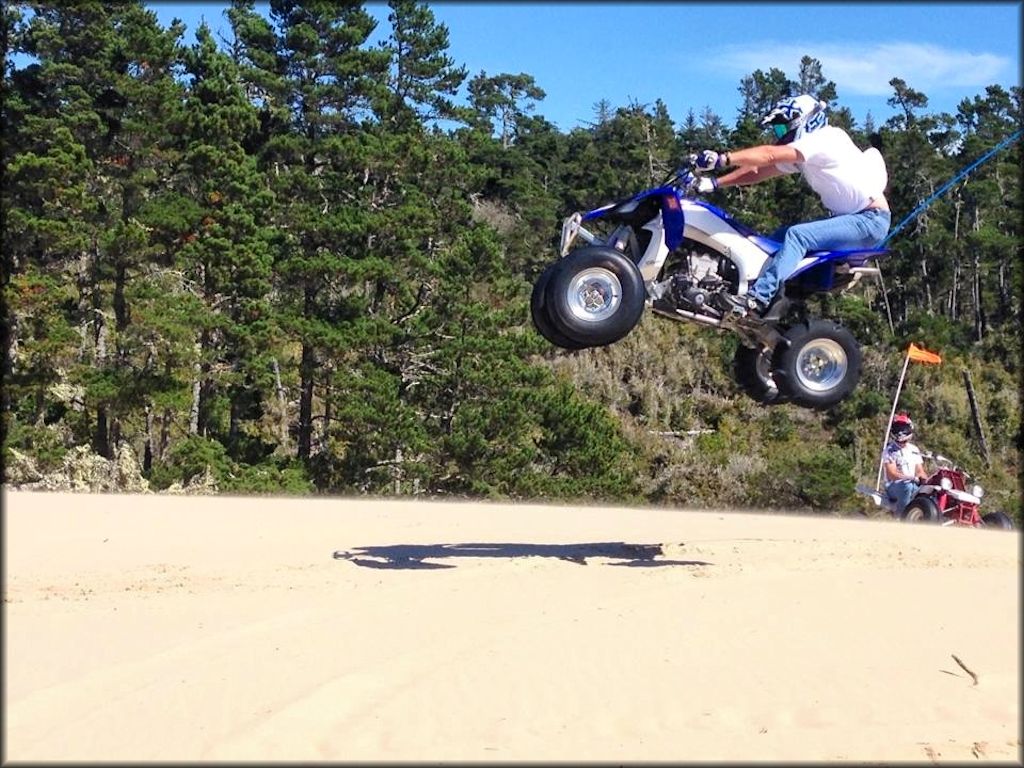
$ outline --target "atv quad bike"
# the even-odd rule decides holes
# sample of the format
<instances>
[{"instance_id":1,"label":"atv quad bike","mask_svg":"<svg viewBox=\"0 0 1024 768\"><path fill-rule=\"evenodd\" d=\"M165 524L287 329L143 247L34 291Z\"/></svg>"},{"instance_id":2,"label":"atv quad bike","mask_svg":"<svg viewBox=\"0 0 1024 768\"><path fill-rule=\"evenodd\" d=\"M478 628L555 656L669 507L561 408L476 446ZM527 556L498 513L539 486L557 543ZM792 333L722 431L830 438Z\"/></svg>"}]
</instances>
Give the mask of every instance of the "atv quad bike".
<instances>
[{"instance_id":1,"label":"atv quad bike","mask_svg":"<svg viewBox=\"0 0 1024 768\"><path fill-rule=\"evenodd\" d=\"M917 492L897 518L906 522L917 523L939 523L945 526L987 527L1008 530L1013 528L1012 520L1002 510L981 514L980 507L984 491L981 485L975 483L966 470L940 454L924 452L922 457L935 463L936 467L927 480L920 484ZM872 499L876 505L888 510L895 516L895 506L885 493L858 485L857 490Z\"/></svg>"},{"instance_id":2,"label":"atv quad bike","mask_svg":"<svg viewBox=\"0 0 1024 768\"><path fill-rule=\"evenodd\" d=\"M790 401L807 408L829 409L852 393L860 377L861 351L854 334L834 320L810 316L806 301L815 295L845 291L863 277L878 275L878 269L867 264L887 253L883 248L809 252L784 284L784 288L762 316L742 315L716 307L715 294L744 295L781 244L758 234L712 204L697 198L692 189L694 157L660 186L586 212L576 212L563 220L559 256L535 281L531 299L531 317L538 332L553 345L571 350L609 345L628 335L648 308L658 316L736 333L740 342L733 364L734 378L745 393L762 404Z\"/></svg>"}]
</instances>

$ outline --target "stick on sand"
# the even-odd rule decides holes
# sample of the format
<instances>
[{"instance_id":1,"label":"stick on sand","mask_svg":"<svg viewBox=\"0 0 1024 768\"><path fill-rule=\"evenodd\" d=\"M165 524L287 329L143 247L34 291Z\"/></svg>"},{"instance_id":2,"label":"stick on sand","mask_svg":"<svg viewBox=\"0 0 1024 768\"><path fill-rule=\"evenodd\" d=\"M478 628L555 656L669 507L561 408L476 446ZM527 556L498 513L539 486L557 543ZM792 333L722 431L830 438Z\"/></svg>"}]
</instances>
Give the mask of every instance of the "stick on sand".
<instances>
[{"instance_id":1,"label":"stick on sand","mask_svg":"<svg viewBox=\"0 0 1024 768\"><path fill-rule=\"evenodd\" d=\"M968 673L972 679L975 686L978 684L978 676L963 663L955 654L951 654L952 657L962 669Z\"/></svg>"}]
</instances>

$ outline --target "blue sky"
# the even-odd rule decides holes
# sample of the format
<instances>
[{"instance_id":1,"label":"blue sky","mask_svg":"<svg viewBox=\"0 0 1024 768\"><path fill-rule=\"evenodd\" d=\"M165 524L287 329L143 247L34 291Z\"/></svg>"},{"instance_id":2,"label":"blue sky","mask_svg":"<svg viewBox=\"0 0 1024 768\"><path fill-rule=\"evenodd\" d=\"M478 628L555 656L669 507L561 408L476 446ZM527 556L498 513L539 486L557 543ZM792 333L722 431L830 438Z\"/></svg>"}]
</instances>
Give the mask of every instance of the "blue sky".
<instances>
[{"instance_id":1,"label":"blue sky","mask_svg":"<svg viewBox=\"0 0 1024 768\"><path fill-rule=\"evenodd\" d=\"M698 116L708 106L732 126L740 103L739 80L757 69L779 68L795 80L802 55L820 59L824 76L836 83L839 105L848 107L861 125L869 111L877 125L895 113L885 102L893 93L887 81L896 76L929 98L928 111L954 113L961 99L983 96L986 85L1020 86L1022 3L1014 2L960 4L944 2L868 3L772 3L429 2L436 19L450 29L450 55L473 76L483 70L489 75L528 73L547 94L536 111L565 131L593 120L595 103L606 98L614 108L634 103L651 105L660 97L678 125L691 107ZM187 25L187 42L201 19L228 34L223 3L147 2L165 26L176 16ZM386 3L377 1L365 5L381 22L370 41L383 40L389 32ZM257 10L268 13L268 3L257 3Z\"/></svg>"}]
</instances>

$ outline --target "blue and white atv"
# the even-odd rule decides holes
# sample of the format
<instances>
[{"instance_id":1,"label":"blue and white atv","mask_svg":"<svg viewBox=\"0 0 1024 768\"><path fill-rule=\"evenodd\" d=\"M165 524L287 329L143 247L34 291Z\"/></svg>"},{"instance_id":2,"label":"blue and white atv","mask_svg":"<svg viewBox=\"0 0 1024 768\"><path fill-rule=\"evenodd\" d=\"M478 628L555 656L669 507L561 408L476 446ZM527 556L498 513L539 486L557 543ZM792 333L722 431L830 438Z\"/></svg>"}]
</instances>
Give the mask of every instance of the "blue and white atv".
<instances>
[{"instance_id":1,"label":"blue and white atv","mask_svg":"<svg viewBox=\"0 0 1024 768\"><path fill-rule=\"evenodd\" d=\"M692 179L693 157L661 186L584 213L574 213L563 221L559 259L547 267L534 285L531 300L531 317L539 333L554 345L571 350L608 345L626 336L638 323L646 306L658 315L737 333L740 342L734 362L734 377L744 392L762 404L792 402L808 408L827 409L851 394L860 378L861 352L855 336L835 321L808 316L806 300L816 294L845 291L865 276L877 275L880 270L867 264L887 251L883 250L817 251L807 254L763 316L743 315L716 306L715 295L725 292L742 296L781 244L756 233L709 202L696 198L686 180Z\"/></svg>"}]
</instances>

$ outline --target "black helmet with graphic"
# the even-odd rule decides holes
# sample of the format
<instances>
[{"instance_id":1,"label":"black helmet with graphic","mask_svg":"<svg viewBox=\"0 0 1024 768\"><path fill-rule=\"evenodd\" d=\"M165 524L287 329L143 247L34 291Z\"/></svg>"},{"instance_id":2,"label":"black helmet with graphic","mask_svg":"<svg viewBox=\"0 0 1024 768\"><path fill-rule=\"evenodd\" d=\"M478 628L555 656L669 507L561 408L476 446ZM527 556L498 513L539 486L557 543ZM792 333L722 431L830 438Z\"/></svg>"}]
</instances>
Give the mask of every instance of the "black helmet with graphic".
<instances>
[{"instance_id":1,"label":"black helmet with graphic","mask_svg":"<svg viewBox=\"0 0 1024 768\"><path fill-rule=\"evenodd\" d=\"M890 430L890 436L897 442L902 444L908 442L914 434L914 425L908 414L901 412L894 417Z\"/></svg>"}]
</instances>

